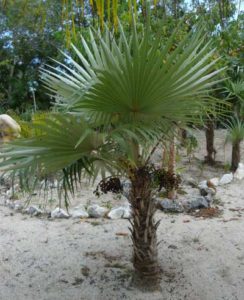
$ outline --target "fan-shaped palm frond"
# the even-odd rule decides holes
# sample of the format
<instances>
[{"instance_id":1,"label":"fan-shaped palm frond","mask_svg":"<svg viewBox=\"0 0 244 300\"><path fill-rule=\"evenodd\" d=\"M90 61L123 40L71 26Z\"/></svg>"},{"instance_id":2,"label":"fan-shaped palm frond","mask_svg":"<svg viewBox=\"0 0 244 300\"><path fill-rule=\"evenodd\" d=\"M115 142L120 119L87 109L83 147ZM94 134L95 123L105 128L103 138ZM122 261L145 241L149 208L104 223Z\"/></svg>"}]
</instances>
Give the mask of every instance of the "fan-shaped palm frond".
<instances>
[{"instance_id":1,"label":"fan-shaped palm frond","mask_svg":"<svg viewBox=\"0 0 244 300\"><path fill-rule=\"evenodd\" d=\"M172 53L173 38L169 39L167 45L161 45L159 38L152 40L149 26L141 37L137 33L135 24L132 39L127 39L123 29L120 24L120 37L119 42L107 29L103 36L90 31L90 39L89 43L82 38L84 56L73 44L74 50L80 60L80 64L69 58L72 67L60 65L64 71L54 70L50 67L41 71L46 86L58 96L64 98L68 110L72 112L85 113L93 124L110 124L115 119L122 123L141 122L164 119L168 122L189 121L199 121L199 115L210 110L216 103L209 96L210 87L216 82L215 76L222 70L212 71L216 60L209 62L214 50L210 50L210 42L206 43L205 38L202 34L203 30L199 28L194 32L190 33Z\"/></svg>"},{"instance_id":2,"label":"fan-shaped palm frond","mask_svg":"<svg viewBox=\"0 0 244 300\"><path fill-rule=\"evenodd\" d=\"M237 118L232 117L229 121L226 122L225 127L226 127L228 131L226 141L233 142L231 143L240 142L243 140L244 140L244 121L242 121Z\"/></svg>"},{"instance_id":3,"label":"fan-shaped palm frond","mask_svg":"<svg viewBox=\"0 0 244 300\"><path fill-rule=\"evenodd\" d=\"M229 79L226 83L225 92L229 93L228 94L227 96L230 98L235 97L237 97L239 100L244 101L244 81L240 80L236 82L234 82L230 80Z\"/></svg>"},{"instance_id":4,"label":"fan-shaped palm frond","mask_svg":"<svg viewBox=\"0 0 244 300\"><path fill-rule=\"evenodd\" d=\"M3 148L2 158L8 158L0 164L2 169L22 169L28 167L36 167L41 174L46 174L60 170L77 162L85 168L89 173L93 160L96 159L95 151L100 147L103 141L102 135L89 128L81 118L69 115L53 114L55 115L49 115L44 119L40 120L33 124L34 129L39 131L38 135L31 138L23 139L19 139L5 145Z\"/></svg>"},{"instance_id":5,"label":"fan-shaped palm frond","mask_svg":"<svg viewBox=\"0 0 244 300\"><path fill-rule=\"evenodd\" d=\"M137 34L136 23L133 23L133 32L131 38L127 38L122 26L119 24L120 36L117 40L107 27L104 34L90 30L90 41L82 38L83 53L73 45L74 50L80 62L79 63L65 54L70 66L57 62L58 68L48 66L40 72L45 85L64 107L66 111L72 113L74 117L57 115L35 126L42 129L45 133L40 137L24 140L18 140L6 147L1 157L9 157L1 166L6 169L9 164L11 168L18 168L36 165L43 172L51 172L65 168L79 160L90 158L95 159L92 150L96 146L98 134L93 129L97 128L107 135L103 148L108 150L102 153L111 155L107 146L117 150L118 154L115 159L120 160L123 155L127 159L133 159L135 142L144 146L154 144L166 132L176 124L188 121L200 122L203 114L211 110L216 104L216 99L209 96L210 87L217 81L215 77L220 71L212 71L216 60L209 62L214 51L210 49L210 42L206 43L201 28L189 33L175 50L171 52L175 32L166 44L162 44L158 37L154 37L148 24L144 32ZM100 146L102 141L98 138Z\"/></svg>"}]
</instances>

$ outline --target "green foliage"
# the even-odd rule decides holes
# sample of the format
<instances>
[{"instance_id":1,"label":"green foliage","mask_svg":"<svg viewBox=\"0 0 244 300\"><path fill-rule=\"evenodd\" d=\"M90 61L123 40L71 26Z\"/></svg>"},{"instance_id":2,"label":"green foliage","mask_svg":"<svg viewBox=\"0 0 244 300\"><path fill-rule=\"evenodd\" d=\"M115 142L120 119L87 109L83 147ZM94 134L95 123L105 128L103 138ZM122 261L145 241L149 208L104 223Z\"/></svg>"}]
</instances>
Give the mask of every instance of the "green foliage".
<instances>
[{"instance_id":1,"label":"green foliage","mask_svg":"<svg viewBox=\"0 0 244 300\"><path fill-rule=\"evenodd\" d=\"M54 33L59 31L61 20L58 16L62 7L60 1L53 0L41 1L36 0L32 1L23 0L13 1L10 0L5 3L0 3L0 73L1 80L0 85L0 93L3 94L1 103L4 110L11 108L20 113L27 110L33 106L33 89L39 109L45 109L49 107L50 101L47 96L43 95L43 90L39 85L39 76L38 69L49 57L47 56L58 57L57 47L61 47L63 35L58 40Z\"/></svg>"},{"instance_id":2,"label":"green foliage","mask_svg":"<svg viewBox=\"0 0 244 300\"><path fill-rule=\"evenodd\" d=\"M67 190L74 191L75 183L79 181L83 172L93 176L100 172L104 175L106 171L113 173L125 172L128 177L133 169L147 164L147 147L155 145L176 123L182 125L186 122L200 123L203 116L212 111L219 101L209 96L211 86L217 82L216 76L221 70L214 70L215 60L209 64L209 59L214 52L210 47L210 42L206 43L201 26L188 34L173 52L172 47L177 30L166 43L162 45L160 37L154 39L149 23L142 32L138 32L136 24L133 24L132 36L127 38L121 23L119 38L114 38L113 33L106 29L102 36L99 31L90 32L90 40L82 39L85 56L73 45L73 48L80 60L80 64L68 56L69 66L59 63L59 69L48 66L42 70L42 79L55 98L57 107L61 106L62 111L50 114L44 119L36 119L33 123L34 130L40 130L41 134L13 141L4 147L4 152L0 157L7 159L0 164L1 169L15 169L25 174L25 178L38 174L43 176L55 172L63 171L63 187Z\"/></svg>"},{"instance_id":3,"label":"green foliage","mask_svg":"<svg viewBox=\"0 0 244 300\"><path fill-rule=\"evenodd\" d=\"M237 118L233 118L227 122L226 121L226 125L225 125L228 131L228 133L226 141L229 141L233 143L240 142L243 140L244 140L244 121L242 121Z\"/></svg>"},{"instance_id":4,"label":"green foliage","mask_svg":"<svg viewBox=\"0 0 244 300\"><path fill-rule=\"evenodd\" d=\"M186 148L187 156L191 156L194 152L198 146L198 142L196 137L192 134L190 134L184 139L183 143L183 147L185 147Z\"/></svg>"},{"instance_id":5,"label":"green foliage","mask_svg":"<svg viewBox=\"0 0 244 300\"><path fill-rule=\"evenodd\" d=\"M118 32L118 16L123 25L126 36L132 33L132 6L134 10L138 31L142 32L144 25L147 21L148 14L146 8L146 1L122 1L112 0L108 1L68 0L63 1L57 0L48 0L44 1L34 0L9 0L0 2L0 75L1 79L0 86L0 108L3 113L10 108L21 114L33 108L33 95L36 100L38 109L49 109L50 101L40 83L38 68L49 61L49 56L61 62L61 57L56 48L62 49L70 56L70 43L74 42L77 46L82 46L79 38L80 32L86 41L89 34L88 26L92 24L95 28L104 26L107 20L108 27L112 29L113 24ZM200 17L205 21L204 27L207 35L206 41L211 36L218 51L210 59L223 58L217 62L219 68L228 65L230 68L226 74L236 81L232 74L232 70L243 65L243 13L238 12L238 18L234 18L235 6L233 0L209 1L205 2L193 1L191 7L187 1L165 1L151 0L151 10L150 19L152 27L152 35L160 37L163 43L167 43L179 21L183 21L175 34L171 49L172 52L194 26ZM73 56L75 61L79 61L78 57ZM82 48L81 53L87 58Z\"/></svg>"}]
</instances>

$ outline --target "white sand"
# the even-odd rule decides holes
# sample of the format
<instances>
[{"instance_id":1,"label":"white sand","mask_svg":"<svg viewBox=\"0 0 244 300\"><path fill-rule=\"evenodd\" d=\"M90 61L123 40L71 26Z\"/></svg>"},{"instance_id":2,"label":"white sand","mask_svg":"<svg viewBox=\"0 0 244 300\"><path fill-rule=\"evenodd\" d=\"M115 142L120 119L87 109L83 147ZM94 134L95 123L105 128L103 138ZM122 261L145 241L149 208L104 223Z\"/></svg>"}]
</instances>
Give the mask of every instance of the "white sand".
<instances>
[{"instance_id":1,"label":"white sand","mask_svg":"<svg viewBox=\"0 0 244 300\"><path fill-rule=\"evenodd\" d=\"M209 219L199 219L186 214L171 215L158 211L156 217L162 219L158 232L158 239L163 241L159 246L159 256L161 265L164 271L161 284L162 292L144 293L130 286L130 281L132 269L131 258L131 241L129 236L116 235L116 233L129 233L127 220L98 220L90 219L81 221L72 219L51 221L47 219L26 216L20 213L15 213L6 207L0 206L0 300L79 300L115 300L120 299L159 300L240 300L244 299L244 181L233 182L223 187L218 187L217 197L221 199L223 207L223 215L217 218ZM207 166L200 170L196 159L191 167L183 160L186 170L185 177L192 177L198 180L215 177L224 173L223 168L214 169ZM223 131L217 131L217 139L218 160L224 160L223 147ZM83 195L80 201L87 203L87 194L92 201L94 197L91 192L82 191ZM200 148L196 157L203 158L204 148ZM226 151L226 162L229 158L230 151L229 147ZM202 132L199 136L202 145L204 146ZM238 211L228 210L239 207L243 209ZM191 188L183 187L188 193ZM95 198L94 202L100 201Z\"/></svg>"}]
</instances>

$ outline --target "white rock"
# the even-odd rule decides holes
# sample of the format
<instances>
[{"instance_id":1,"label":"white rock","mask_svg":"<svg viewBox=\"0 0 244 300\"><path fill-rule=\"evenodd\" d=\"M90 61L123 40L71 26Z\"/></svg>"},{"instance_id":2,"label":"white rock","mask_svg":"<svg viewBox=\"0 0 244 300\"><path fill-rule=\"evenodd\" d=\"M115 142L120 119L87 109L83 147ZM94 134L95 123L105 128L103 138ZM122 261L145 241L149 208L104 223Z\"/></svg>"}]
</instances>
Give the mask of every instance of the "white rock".
<instances>
[{"instance_id":1,"label":"white rock","mask_svg":"<svg viewBox=\"0 0 244 300\"><path fill-rule=\"evenodd\" d=\"M166 199L158 199L157 203L158 207L159 208L163 210L168 212L179 213L183 212L184 210L182 203L178 201L165 198Z\"/></svg>"},{"instance_id":2,"label":"white rock","mask_svg":"<svg viewBox=\"0 0 244 300\"><path fill-rule=\"evenodd\" d=\"M24 211L25 213L35 216L37 216L43 213L43 211L36 206L35 205L31 205L33 206L30 206L26 209Z\"/></svg>"},{"instance_id":3,"label":"white rock","mask_svg":"<svg viewBox=\"0 0 244 300\"><path fill-rule=\"evenodd\" d=\"M4 136L1 139L3 142L11 140L19 136L20 135L21 129L19 125L13 118L6 114L1 114L0 117L0 131L2 136Z\"/></svg>"},{"instance_id":4,"label":"white rock","mask_svg":"<svg viewBox=\"0 0 244 300\"><path fill-rule=\"evenodd\" d=\"M203 208L208 208L210 203L208 199L205 197L201 196L199 197L190 199L186 201L182 202L182 203L186 210L192 210Z\"/></svg>"},{"instance_id":5,"label":"white rock","mask_svg":"<svg viewBox=\"0 0 244 300\"><path fill-rule=\"evenodd\" d=\"M105 217L105 216L108 212L108 209L95 204L90 206L89 206L87 210L88 213L90 217L94 218L98 218Z\"/></svg>"},{"instance_id":6,"label":"white rock","mask_svg":"<svg viewBox=\"0 0 244 300\"><path fill-rule=\"evenodd\" d=\"M211 182L216 188L219 184L219 180L220 182L219 178L216 177L209 180L209 182Z\"/></svg>"},{"instance_id":7,"label":"white rock","mask_svg":"<svg viewBox=\"0 0 244 300\"><path fill-rule=\"evenodd\" d=\"M199 189L204 189L208 188L207 181L208 180L204 180L200 182L198 186Z\"/></svg>"},{"instance_id":8,"label":"white rock","mask_svg":"<svg viewBox=\"0 0 244 300\"><path fill-rule=\"evenodd\" d=\"M20 201L15 201L14 204L14 210L15 210L19 211L23 209L24 206L22 202Z\"/></svg>"},{"instance_id":9,"label":"white rock","mask_svg":"<svg viewBox=\"0 0 244 300\"><path fill-rule=\"evenodd\" d=\"M71 211L71 214L72 218L88 218L89 216L87 212L81 208L73 208L75 209Z\"/></svg>"},{"instance_id":10,"label":"white rock","mask_svg":"<svg viewBox=\"0 0 244 300\"><path fill-rule=\"evenodd\" d=\"M123 207L119 207L117 208L113 208L108 214L108 218L113 219L119 219L123 217L125 210L125 208Z\"/></svg>"},{"instance_id":11,"label":"white rock","mask_svg":"<svg viewBox=\"0 0 244 300\"><path fill-rule=\"evenodd\" d=\"M234 178L239 179L237 180L242 180L244 177L244 165L243 163L239 163L238 168L234 174Z\"/></svg>"},{"instance_id":12,"label":"white rock","mask_svg":"<svg viewBox=\"0 0 244 300\"><path fill-rule=\"evenodd\" d=\"M231 173L227 174L224 174L221 178L219 182L219 185L223 185L228 184L231 182L232 182L233 178L233 174Z\"/></svg>"},{"instance_id":13,"label":"white rock","mask_svg":"<svg viewBox=\"0 0 244 300\"><path fill-rule=\"evenodd\" d=\"M123 218L126 219L130 219L132 216L132 211L130 206L128 205L124 207L124 211Z\"/></svg>"},{"instance_id":14,"label":"white rock","mask_svg":"<svg viewBox=\"0 0 244 300\"><path fill-rule=\"evenodd\" d=\"M51 213L51 218L68 218L70 217L68 213L62 209L58 207L54 209Z\"/></svg>"}]
</instances>

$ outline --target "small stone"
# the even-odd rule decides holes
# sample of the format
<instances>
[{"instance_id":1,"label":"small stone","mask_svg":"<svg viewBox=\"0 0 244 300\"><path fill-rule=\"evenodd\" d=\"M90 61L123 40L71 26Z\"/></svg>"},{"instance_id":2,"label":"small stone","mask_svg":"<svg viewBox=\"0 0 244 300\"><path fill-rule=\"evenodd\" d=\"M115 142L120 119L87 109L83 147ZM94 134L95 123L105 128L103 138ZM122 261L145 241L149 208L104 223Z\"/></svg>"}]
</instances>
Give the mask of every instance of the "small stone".
<instances>
[{"instance_id":1,"label":"small stone","mask_svg":"<svg viewBox=\"0 0 244 300\"><path fill-rule=\"evenodd\" d=\"M124 206L124 211L123 218L126 219L130 219L132 216L132 211L130 205L126 205L128 206Z\"/></svg>"},{"instance_id":2,"label":"small stone","mask_svg":"<svg viewBox=\"0 0 244 300\"><path fill-rule=\"evenodd\" d=\"M33 216L37 216L42 214L44 212L36 206L35 205L31 205L33 206L29 206L26 210L25 208L24 212Z\"/></svg>"},{"instance_id":3,"label":"small stone","mask_svg":"<svg viewBox=\"0 0 244 300\"><path fill-rule=\"evenodd\" d=\"M165 199L161 200L158 200L157 202L157 206L161 209L168 212L179 213L183 212L184 210L184 209L183 205L179 202L175 200Z\"/></svg>"},{"instance_id":4,"label":"small stone","mask_svg":"<svg viewBox=\"0 0 244 300\"><path fill-rule=\"evenodd\" d=\"M117 207L119 208L114 208L109 212L107 216L109 217L107 218L114 219L119 219L123 217L124 213L124 211L125 211L123 207Z\"/></svg>"},{"instance_id":5,"label":"small stone","mask_svg":"<svg viewBox=\"0 0 244 300\"><path fill-rule=\"evenodd\" d=\"M81 208L75 208L72 212L71 210L71 214L72 218L88 218L89 216L87 212Z\"/></svg>"},{"instance_id":6,"label":"small stone","mask_svg":"<svg viewBox=\"0 0 244 300\"><path fill-rule=\"evenodd\" d=\"M233 178L233 174L231 173L227 174L224 174L221 178L219 182L219 185L223 185L228 184L231 182L232 182Z\"/></svg>"},{"instance_id":7,"label":"small stone","mask_svg":"<svg viewBox=\"0 0 244 300\"><path fill-rule=\"evenodd\" d=\"M189 200L184 203L185 208L188 210L194 210L202 208L208 208L210 204L209 201L210 200L205 198L207 197L202 197L204 196L200 197L199 197L195 199Z\"/></svg>"},{"instance_id":8,"label":"small stone","mask_svg":"<svg viewBox=\"0 0 244 300\"><path fill-rule=\"evenodd\" d=\"M200 189L200 195L203 196L209 196L207 197L212 198L215 194L216 196L216 190L212 188L206 187L208 188L204 188Z\"/></svg>"},{"instance_id":9,"label":"small stone","mask_svg":"<svg viewBox=\"0 0 244 300\"><path fill-rule=\"evenodd\" d=\"M106 208L94 204L94 205L89 206L87 210L88 213L90 217L94 218L98 218L105 217L109 210Z\"/></svg>"},{"instance_id":10,"label":"small stone","mask_svg":"<svg viewBox=\"0 0 244 300\"><path fill-rule=\"evenodd\" d=\"M216 177L209 180L209 182L215 187L217 187L219 184L219 178Z\"/></svg>"},{"instance_id":11,"label":"small stone","mask_svg":"<svg viewBox=\"0 0 244 300\"><path fill-rule=\"evenodd\" d=\"M68 218L70 217L68 213L62 209L58 207L54 209L51 213L51 218Z\"/></svg>"},{"instance_id":12,"label":"small stone","mask_svg":"<svg viewBox=\"0 0 244 300\"><path fill-rule=\"evenodd\" d=\"M201 181L198 186L199 189L202 190L200 189L204 189L208 188L207 181L208 180L203 180L205 181Z\"/></svg>"},{"instance_id":13,"label":"small stone","mask_svg":"<svg viewBox=\"0 0 244 300\"><path fill-rule=\"evenodd\" d=\"M19 211L21 211L22 210L24 206L22 202L20 201L14 201L14 210Z\"/></svg>"},{"instance_id":14,"label":"small stone","mask_svg":"<svg viewBox=\"0 0 244 300\"><path fill-rule=\"evenodd\" d=\"M235 173L234 174L234 178L240 180L242 180L244 177L244 165L243 163L239 163L238 167Z\"/></svg>"}]
</instances>

